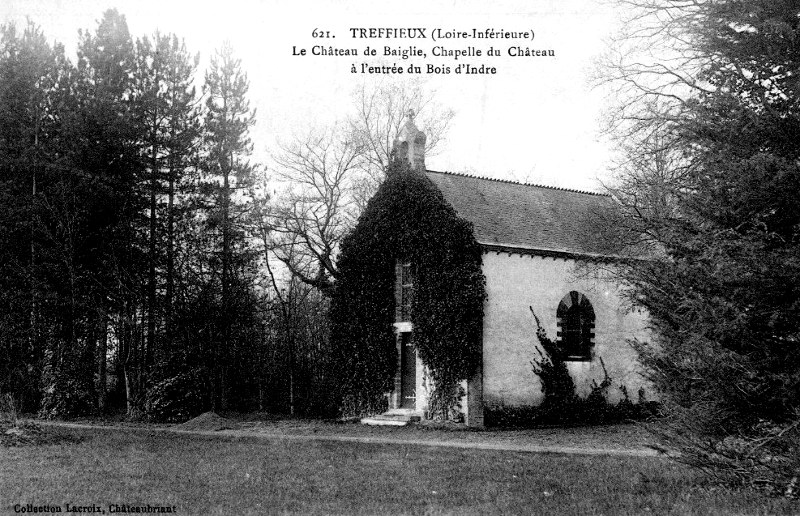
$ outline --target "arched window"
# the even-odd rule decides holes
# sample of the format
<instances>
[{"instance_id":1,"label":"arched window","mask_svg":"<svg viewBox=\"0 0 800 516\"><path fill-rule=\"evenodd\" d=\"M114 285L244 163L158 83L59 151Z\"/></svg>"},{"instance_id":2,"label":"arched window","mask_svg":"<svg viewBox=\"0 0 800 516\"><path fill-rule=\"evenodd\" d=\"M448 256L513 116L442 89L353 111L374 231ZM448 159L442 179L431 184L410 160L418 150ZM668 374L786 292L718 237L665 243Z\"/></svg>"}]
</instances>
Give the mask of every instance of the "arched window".
<instances>
[{"instance_id":1,"label":"arched window","mask_svg":"<svg viewBox=\"0 0 800 516\"><path fill-rule=\"evenodd\" d=\"M593 344L595 321L595 313L589 300L582 294L576 291L572 291L559 302L557 313L557 323L558 329L557 336L558 342L566 360L591 360L591 349Z\"/></svg>"}]
</instances>

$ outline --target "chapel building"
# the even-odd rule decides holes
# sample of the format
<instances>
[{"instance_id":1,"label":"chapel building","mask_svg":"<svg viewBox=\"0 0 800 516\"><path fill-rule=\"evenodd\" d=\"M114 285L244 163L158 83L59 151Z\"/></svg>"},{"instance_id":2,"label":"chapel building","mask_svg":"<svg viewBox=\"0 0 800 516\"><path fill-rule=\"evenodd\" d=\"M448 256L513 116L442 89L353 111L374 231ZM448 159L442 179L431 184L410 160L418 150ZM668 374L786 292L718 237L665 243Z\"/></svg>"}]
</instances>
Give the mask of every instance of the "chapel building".
<instances>
[{"instance_id":1,"label":"chapel building","mask_svg":"<svg viewBox=\"0 0 800 516\"><path fill-rule=\"evenodd\" d=\"M476 375L463 384L465 394L461 404L465 423L471 426L483 426L484 408L535 406L542 401L541 384L530 363L537 353L535 313L549 336L559 341L579 395L587 396L593 383L604 380L603 364L615 386L623 386L633 395L646 386L629 339L649 339L647 314L629 308L624 301L620 286L608 272L614 261L613 248L593 229L592 218L615 202L609 195L427 170L425 166L425 134L416 127L411 113L395 143L396 152L407 159L415 171L426 176L441 192L460 217L472 223L476 240L482 248L482 269L486 282L482 343L482 364ZM411 264L396 264L396 314L394 326L399 357L393 392L389 394L390 417L425 417L429 387L426 383L425 365L417 356L412 339L413 323L409 304L414 288ZM621 400L622 389L611 389L612 403Z\"/></svg>"}]
</instances>

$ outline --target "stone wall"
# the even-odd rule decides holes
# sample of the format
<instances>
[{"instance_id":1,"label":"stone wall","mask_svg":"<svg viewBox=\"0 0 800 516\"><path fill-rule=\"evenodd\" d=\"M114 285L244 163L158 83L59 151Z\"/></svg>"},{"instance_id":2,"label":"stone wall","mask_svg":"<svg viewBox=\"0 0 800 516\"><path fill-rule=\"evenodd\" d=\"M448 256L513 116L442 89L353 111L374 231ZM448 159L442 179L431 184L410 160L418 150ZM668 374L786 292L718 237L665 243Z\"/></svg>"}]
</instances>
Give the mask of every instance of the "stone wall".
<instances>
[{"instance_id":1,"label":"stone wall","mask_svg":"<svg viewBox=\"0 0 800 516\"><path fill-rule=\"evenodd\" d=\"M535 335L536 325L528 307L533 308L550 338L555 339L557 332L556 310L561 299L572 290L583 293L592 303L596 316L593 356L591 361L567 363L579 394L586 396L591 388L592 380L602 381L603 373L599 358L601 357L616 386L624 384L635 403L639 387L644 387L650 400L656 397L640 375L635 353L626 342L630 338L648 339L646 314L628 310L623 306L618 287L600 267L582 262L579 267L574 259L544 257L536 255L489 251L483 255L483 268L486 279L487 300L485 306L483 337L483 400L485 406L521 406L538 404L542 397L539 379L532 371L531 362L538 344ZM610 391L613 403L621 398L621 391L613 386Z\"/></svg>"}]
</instances>

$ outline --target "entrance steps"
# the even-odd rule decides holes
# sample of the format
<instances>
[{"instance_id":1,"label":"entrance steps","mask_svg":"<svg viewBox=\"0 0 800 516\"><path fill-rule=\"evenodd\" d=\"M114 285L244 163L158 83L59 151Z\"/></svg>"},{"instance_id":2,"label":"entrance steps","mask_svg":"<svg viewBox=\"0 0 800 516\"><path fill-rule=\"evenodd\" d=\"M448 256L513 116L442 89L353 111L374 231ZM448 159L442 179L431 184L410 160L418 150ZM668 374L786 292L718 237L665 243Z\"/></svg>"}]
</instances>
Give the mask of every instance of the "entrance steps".
<instances>
[{"instance_id":1,"label":"entrance steps","mask_svg":"<svg viewBox=\"0 0 800 516\"><path fill-rule=\"evenodd\" d=\"M380 415L362 418L360 423L375 426L406 426L411 423L419 422L421 419L420 413L414 410L402 409L392 409Z\"/></svg>"}]
</instances>

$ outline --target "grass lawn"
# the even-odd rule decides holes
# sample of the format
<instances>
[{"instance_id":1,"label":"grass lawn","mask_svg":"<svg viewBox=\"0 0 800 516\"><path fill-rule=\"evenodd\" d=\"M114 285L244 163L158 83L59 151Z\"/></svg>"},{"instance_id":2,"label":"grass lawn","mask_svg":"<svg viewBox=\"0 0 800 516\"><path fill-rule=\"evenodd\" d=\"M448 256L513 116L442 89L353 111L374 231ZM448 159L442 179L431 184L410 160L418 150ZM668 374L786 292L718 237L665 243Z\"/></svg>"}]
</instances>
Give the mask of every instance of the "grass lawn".
<instances>
[{"instance_id":1,"label":"grass lawn","mask_svg":"<svg viewBox=\"0 0 800 516\"><path fill-rule=\"evenodd\" d=\"M550 455L392 445L191 436L142 431L70 430L83 440L77 443L0 448L0 513L14 513L14 504L55 505L97 505L108 512L108 504L176 505L178 514L258 514L263 513L344 514L467 514L471 513L576 514L800 514L798 502L768 498L750 491L731 491L693 485L698 479L685 467L657 458Z\"/></svg>"}]
</instances>

